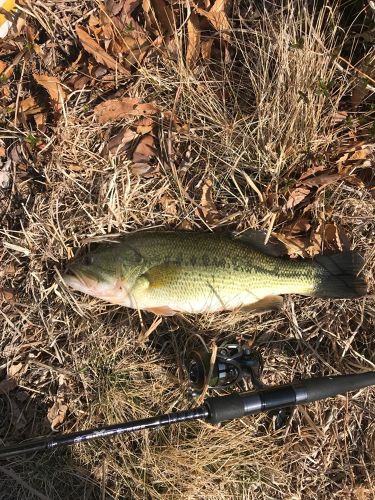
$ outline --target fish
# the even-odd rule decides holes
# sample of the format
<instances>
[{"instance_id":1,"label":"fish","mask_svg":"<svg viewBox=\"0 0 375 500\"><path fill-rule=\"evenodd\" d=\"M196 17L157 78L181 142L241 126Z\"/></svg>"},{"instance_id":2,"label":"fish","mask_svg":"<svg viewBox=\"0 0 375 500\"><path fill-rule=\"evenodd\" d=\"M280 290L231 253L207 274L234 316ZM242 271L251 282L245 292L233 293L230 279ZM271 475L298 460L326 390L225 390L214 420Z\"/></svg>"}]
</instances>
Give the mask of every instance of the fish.
<instances>
[{"instance_id":1,"label":"fish","mask_svg":"<svg viewBox=\"0 0 375 500\"><path fill-rule=\"evenodd\" d=\"M177 313L209 313L242 309L254 312L279 309L283 302L282 295L291 294L328 298L356 298L366 295L367 287L363 278L358 275L363 265L363 260L359 253L351 251L328 255L320 255L313 259L292 259L279 255L279 249L260 241L258 231L250 231L239 237L228 234L185 231L141 231L129 233L109 243L100 243L91 251L68 263L63 280L70 288L111 303L164 316L171 316Z\"/></svg>"}]
</instances>

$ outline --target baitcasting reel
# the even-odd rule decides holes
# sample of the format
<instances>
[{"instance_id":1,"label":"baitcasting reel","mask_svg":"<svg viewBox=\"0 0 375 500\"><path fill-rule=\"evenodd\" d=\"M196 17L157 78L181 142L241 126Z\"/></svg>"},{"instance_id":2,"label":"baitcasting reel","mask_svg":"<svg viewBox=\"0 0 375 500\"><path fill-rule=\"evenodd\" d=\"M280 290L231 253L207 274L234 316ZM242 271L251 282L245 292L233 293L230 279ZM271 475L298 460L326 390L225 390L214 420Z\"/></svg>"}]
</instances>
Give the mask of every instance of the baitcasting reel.
<instances>
[{"instance_id":1,"label":"baitcasting reel","mask_svg":"<svg viewBox=\"0 0 375 500\"><path fill-rule=\"evenodd\" d=\"M233 343L224 344L218 347L216 356L213 355L200 335L194 334L188 340L185 348L184 357L184 365L189 385L188 393L190 397L196 398L204 392L205 388L217 390L225 390L237 385L242 390L249 390L248 382L251 382L252 386L258 390L266 387L260 380L263 368L263 361L260 353L244 344L237 344Z\"/></svg>"}]
</instances>

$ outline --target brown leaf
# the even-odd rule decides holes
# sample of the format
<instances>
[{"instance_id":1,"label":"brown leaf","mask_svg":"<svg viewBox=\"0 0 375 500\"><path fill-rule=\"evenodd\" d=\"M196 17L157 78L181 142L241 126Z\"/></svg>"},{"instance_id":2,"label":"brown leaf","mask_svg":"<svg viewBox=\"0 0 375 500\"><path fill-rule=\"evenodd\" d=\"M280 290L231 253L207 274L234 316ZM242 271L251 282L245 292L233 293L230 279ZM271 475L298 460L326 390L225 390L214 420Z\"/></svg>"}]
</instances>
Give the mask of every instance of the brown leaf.
<instances>
[{"instance_id":1,"label":"brown leaf","mask_svg":"<svg viewBox=\"0 0 375 500\"><path fill-rule=\"evenodd\" d=\"M133 162L138 163L148 163L151 158L155 155L154 142L154 137L149 134L142 136L133 153L132 158Z\"/></svg>"},{"instance_id":2,"label":"brown leaf","mask_svg":"<svg viewBox=\"0 0 375 500\"><path fill-rule=\"evenodd\" d=\"M214 4L208 12L198 7L196 9L197 14L205 17L216 30L220 32L224 31L222 38L228 42L230 41L230 33L231 27L226 11L228 4L228 0L216 0Z\"/></svg>"},{"instance_id":3,"label":"brown leaf","mask_svg":"<svg viewBox=\"0 0 375 500\"><path fill-rule=\"evenodd\" d=\"M322 223L320 223L315 231L312 232L311 235L309 244L306 249L307 254L311 257L317 255L321 253L322 245Z\"/></svg>"},{"instance_id":4,"label":"brown leaf","mask_svg":"<svg viewBox=\"0 0 375 500\"><path fill-rule=\"evenodd\" d=\"M365 186L364 182L355 175L347 175L349 176L345 176L345 181L348 183L352 184L361 189L365 187Z\"/></svg>"},{"instance_id":5,"label":"brown leaf","mask_svg":"<svg viewBox=\"0 0 375 500\"><path fill-rule=\"evenodd\" d=\"M141 163L133 163L131 166L131 170L133 174L141 176L147 178L151 178L155 176L159 171L158 165L151 165L147 163L139 162Z\"/></svg>"},{"instance_id":6,"label":"brown leaf","mask_svg":"<svg viewBox=\"0 0 375 500\"><path fill-rule=\"evenodd\" d=\"M370 149L365 147L356 151L351 155L350 154L349 160L351 161L366 160L371 155L371 151Z\"/></svg>"},{"instance_id":7,"label":"brown leaf","mask_svg":"<svg viewBox=\"0 0 375 500\"><path fill-rule=\"evenodd\" d=\"M211 58L211 53L212 47L214 40L215 39L211 38L210 39L202 41L201 46L202 46L201 50L203 59L208 60Z\"/></svg>"},{"instance_id":8,"label":"brown leaf","mask_svg":"<svg viewBox=\"0 0 375 500\"><path fill-rule=\"evenodd\" d=\"M47 417L51 425L52 430L55 430L57 426L58 426L64 422L68 410L68 406L62 402L60 398L56 398L56 400L51 408L50 407L47 413Z\"/></svg>"},{"instance_id":9,"label":"brown leaf","mask_svg":"<svg viewBox=\"0 0 375 500\"><path fill-rule=\"evenodd\" d=\"M15 293L10 289L0 289L0 298L6 302L11 303L15 301Z\"/></svg>"},{"instance_id":10,"label":"brown leaf","mask_svg":"<svg viewBox=\"0 0 375 500\"><path fill-rule=\"evenodd\" d=\"M326 167L322 165L313 165L300 175L299 181L301 181L307 178L314 176L318 173L323 171L326 170Z\"/></svg>"},{"instance_id":11,"label":"brown leaf","mask_svg":"<svg viewBox=\"0 0 375 500\"><path fill-rule=\"evenodd\" d=\"M212 223L216 221L218 216L218 211L215 203L213 197L213 184L211 179L206 179L203 183L199 211L201 215L208 223Z\"/></svg>"},{"instance_id":12,"label":"brown leaf","mask_svg":"<svg viewBox=\"0 0 375 500\"><path fill-rule=\"evenodd\" d=\"M19 105L19 109L27 116L29 115L33 115L44 112L43 111L43 110L35 100L34 97L31 96L27 98L22 100Z\"/></svg>"},{"instance_id":13,"label":"brown leaf","mask_svg":"<svg viewBox=\"0 0 375 500\"><path fill-rule=\"evenodd\" d=\"M332 117L331 121L332 125L337 125L341 123L348 117L348 113L345 111L337 111Z\"/></svg>"},{"instance_id":14,"label":"brown leaf","mask_svg":"<svg viewBox=\"0 0 375 500\"><path fill-rule=\"evenodd\" d=\"M136 138L138 134L134 131L130 129L123 129L109 140L108 145L108 150L113 154L117 154L124 150L127 144L131 142Z\"/></svg>"},{"instance_id":15,"label":"brown leaf","mask_svg":"<svg viewBox=\"0 0 375 500\"><path fill-rule=\"evenodd\" d=\"M199 57L200 51L200 26L199 17L192 11L188 21L187 27L188 35L186 58L187 64L189 67L193 67L196 63Z\"/></svg>"},{"instance_id":16,"label":"brown leaf","mask_svg":"<svg viewBox=\"0 0 375 500\"><path fill-rule=\"evenodd\" d=\"M123 67L98 44L85 30L78 26L77 25L76 32L78 37L83 47L87 52L93 56L98 63L115 70L125 75L131 75L130 71Z\"/></svg>"},{"instance_id":17,"label":"brown leaf","mask_svg":"<svg viewBox=\"0 0 375 500\"><path fill-rule=\"evenodd\" d=\"M134 125L136 128L137 133L140 135L144 135L148 133L153 132L152 131L154 127L154 122L153 118L148 117L144 117L135 122Z\"/></svg>"},{"instance_id":18,"label":"brown leaf","mask_svg":"<svg viewBox=\"0 0 375 500\"><path fill-rule=\"evenodd\" d=\"M337 249L341 251L343 250L341 242L339 235L338 227L333 223L329 223L324 225L323 234L323 241L331 246L335 249Z\"/></svg>"},{"instance_id":19,"label":"brown leaf","mask_svg":"<svg viewBox=\"0 0 375 500\"><path fill-rule=\"evenodd\" d=\"M66 99L66 93L60 82L58 78L44 74L32 74L37 83L43 87L48 93L50 97L54 107L58 111L60 111Z\"/></svg>"},{"instance_id":20,"label":"brown leaf","mask_svg":"<svg viewBox=\"0 0 375 500\"><path fill-rule=\"evenodd\" d=\"M322 188L334 183L343 177L339 174L323 174L315 177L312 177L303 181L303 186L311 187L315 187Z\"/></svg>"},{"instance_id":21,"label":"brown leaf","mask_svg":"<svg viewBox=\"0 0 375 500\"><path fill-rule=\"evenodd\" d=\"M141 1L142 0L125 0L123 3L122 11L122 15L124 16L128 16L140 5Z\"/></svg>"},{"instance_id":22,"label":"brown leaf","mask_svg":"<svg viewBox=\"0 0 375 500\"><path fill-rule=\"evenodd\" d=\"M38 128L41 129L47 122L47 114L41 106L35 101L34 97L30 96L20 102L19 107L20 111L26 116L33 116L33 117Z\"/></svg>"},{"instance_id":23,"label":"brown leaf","mask_svg":"<svg viewBox=\"0 0 375 500\"><path fill-rule=\"evenodd\" d=\"M288 200L286 206L287 209L291 209L306 199L306 198L310 193L310 189L306 187L298 187L291 192Z\"/></svg>"},{"instance_id":24,"label":"brown leaf","mask_svg":"<svg viewBox=\"0 0 375 500\"><path fill-rule=\"evenodd\" d=\"M283 234L275 234L274 235L279 241L283 243L287 251L288 255L293 256L306 256L306 240L302 238L299 238L291 236L287 236Z\"/></svg>"},{"instance_id":25,"label":"brown leaf","mask_svg":"<svg viewBox=\"0 0 375 500\"><path fill-rule=\"evenodd\" d=\"M285 233L287 233L291 235L295 235L305 233L311 228L311 224L307 218L299 218L288 226L284 226L283 231Z\"/></svg>"},{"instance_id":26,"label":"brown leaf","mask_svg":"<svg viewBox=\"0 0 375 500\"><path fill-rule=\"evenodd\" d=\"M167 194L165 194L160 197L160 203L162 207L165 214L168 215L172 216L176 216L177 214L176 200Z\"/></svg>"},{"instance_id":27,"label":"brown leaf","mask_svg":"<svg viewBox=\"0 0 375 500\"><path fill-rule=\"evenodd\" d=\"M143 9L149 24L154 27L160 28L160 31L165 34L170 34L174 32L175 28L174 18L172 10L164 0L143 0Z\"/></svg>"},{"instance_id":28,"label":"brown leaf","mask_svg":"<svg viewBox=\"0 0 375 500\"><path fill-rule=\"evenodd\" d=\"M109 121L120 120L127 117L130 117L155 114L159 112L159 108L153 103L140 103L140 98L136 98L126 97L128 98L111 99L99 104L95 106L94 111L99 123L105 123Z\"/></svg>"},{"instance_id":29,"label":"brown leaf","mask_svg":"<svg viewBox=\"0 0 375 500\"><path fill-rule=\"evenodd\" d=\"M15 375L19 374L19 373L24 367L23 363L16 363L18 364L13 364L9 367L7 371L8 377L15 377Z\"/></svg>"},{"instance_id":30,"label":"brown leaf","mask_svg":"<svg viewBox=\"0 0 375 500\"><path fill-rule=\"evenodd\" d=\"M121 11L123 7L123 1L119 0L107 0L106 4L105 5L105 12L106 12L108 16L117 16Z\"/></svg>"}]
</instances>

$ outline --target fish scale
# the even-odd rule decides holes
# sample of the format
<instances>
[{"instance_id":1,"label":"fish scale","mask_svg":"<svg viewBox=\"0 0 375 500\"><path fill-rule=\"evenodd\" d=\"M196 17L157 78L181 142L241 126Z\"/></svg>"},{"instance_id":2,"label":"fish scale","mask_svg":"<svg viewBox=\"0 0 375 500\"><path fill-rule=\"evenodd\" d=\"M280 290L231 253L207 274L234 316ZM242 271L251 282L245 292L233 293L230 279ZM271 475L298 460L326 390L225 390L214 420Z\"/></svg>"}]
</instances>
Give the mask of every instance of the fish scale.
<instances>
[{"instance_id":1,"label":"fish scale","mask_svg":"<svg viewBox=\"0 0 375 500\"><path fill-rule=\"evenodd\" d=\"M181 238L172 233L168 240L167 236L162 237L162 244L158 243L158 238L152 239L153 247L141 244L143 253L150 258L153 254L160 258L150 259L158 265L164 265L166 270L176 264L178 268L171 278L168 272L164 281L162 277L157 285L149 287L147 292L139 295L136 301L144 307L153 307L165 303L174 310L187 310L191 312L207 312L234 308L255 303L268 295L276 293L290 293L296 291L309 293L313 291L317 269L309 263L302 262L297 264L293 262L268 256L256 251L239 240L230 240L214 235L201 235L194 237L188 234ZM165 248L166 240L169 246L174 245L179 258L175 259L168 255L163 257L163 251L154 253L152 248L160 245L160 250ZM190 259L193 251L195 259Z\"/></svg>"}]
</instances>

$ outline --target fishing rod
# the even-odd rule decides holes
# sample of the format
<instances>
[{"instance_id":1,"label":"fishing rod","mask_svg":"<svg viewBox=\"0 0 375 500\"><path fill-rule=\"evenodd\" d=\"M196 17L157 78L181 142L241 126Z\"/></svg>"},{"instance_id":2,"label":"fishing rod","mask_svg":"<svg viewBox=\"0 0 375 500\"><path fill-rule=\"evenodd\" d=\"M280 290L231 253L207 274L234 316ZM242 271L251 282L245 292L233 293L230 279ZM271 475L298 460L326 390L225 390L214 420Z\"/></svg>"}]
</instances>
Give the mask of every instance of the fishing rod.
<instances>
[{"instance_id":1,"label":"fishing rod","mask_svg":"<svg viewBox=\"0 0 375 500\"><path fill-rule=\"evenodd\" d=\"M147 429L154 429L187 421L202 420L214 424L264 412L305 404L375 385L375 371L356 374L310 378L279 386L267 386L259 380L263 365L260 353L239 344L228 344L220 349L214 361L209 350L199 349L192 349L186 358L186 367L191 385L191 393L195 396L201 393L206 386L218 390L242 383L247 379L258 389L254 391L238 392L223 396L214 396L206 398L203 404L192 409L165 414L139 420L127 422L56 436L43 437L0 449L0 460L28 453L50 450L66 446Z\"/></svg>"}]
</instances>

